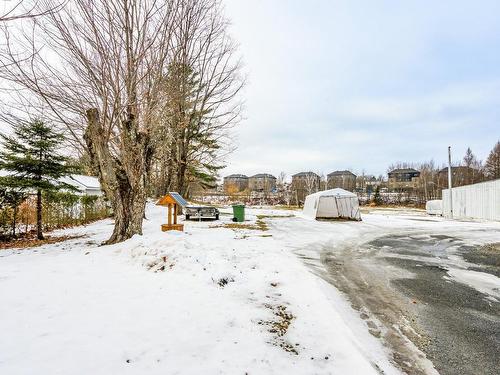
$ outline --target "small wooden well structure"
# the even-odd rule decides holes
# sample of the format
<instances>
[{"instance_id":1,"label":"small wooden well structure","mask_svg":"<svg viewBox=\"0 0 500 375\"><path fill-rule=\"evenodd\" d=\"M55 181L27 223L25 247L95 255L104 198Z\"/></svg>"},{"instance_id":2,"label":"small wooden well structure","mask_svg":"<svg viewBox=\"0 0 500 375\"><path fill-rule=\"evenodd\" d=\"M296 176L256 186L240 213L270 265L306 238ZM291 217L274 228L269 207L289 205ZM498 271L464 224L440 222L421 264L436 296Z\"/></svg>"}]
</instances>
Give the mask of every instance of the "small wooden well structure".
<instances>
[{"instance_id":1,"label":"small wooden well structure","mask_svg":"<svg viewBox=\"0 0 500 375\"><path fill-rule=\"evenodd\" d=\"M184 199L179 193L175 192L170 192L158 200L157 205L164 206L168 206L168 217L167 224L161 224L161 230L164 231L174 230L183 231L184 224L177 224L177 218L179 211L179 207L184 207L188 204Z\"/></svg>"}]
</instances>

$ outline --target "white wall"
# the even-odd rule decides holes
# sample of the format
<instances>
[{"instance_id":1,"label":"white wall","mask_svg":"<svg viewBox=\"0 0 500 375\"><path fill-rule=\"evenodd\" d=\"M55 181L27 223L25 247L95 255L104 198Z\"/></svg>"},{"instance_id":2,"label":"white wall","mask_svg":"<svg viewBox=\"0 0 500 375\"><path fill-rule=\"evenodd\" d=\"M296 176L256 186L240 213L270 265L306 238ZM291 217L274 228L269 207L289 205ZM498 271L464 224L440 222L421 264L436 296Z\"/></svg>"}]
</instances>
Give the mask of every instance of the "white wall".
<instances>
[{"instance_id":1,"label":"white wall","mask_svg":"<svg viewBox=\"0 0 500 375\"><path fill-rule=\"evenodd\" d=\"M492 220L500 221L500 179L491 181L470 185L453 188L453 218L470 218ZM443 215L450 218L449 188L442 191L443 209Z\"/></svg>"}]
</instances>

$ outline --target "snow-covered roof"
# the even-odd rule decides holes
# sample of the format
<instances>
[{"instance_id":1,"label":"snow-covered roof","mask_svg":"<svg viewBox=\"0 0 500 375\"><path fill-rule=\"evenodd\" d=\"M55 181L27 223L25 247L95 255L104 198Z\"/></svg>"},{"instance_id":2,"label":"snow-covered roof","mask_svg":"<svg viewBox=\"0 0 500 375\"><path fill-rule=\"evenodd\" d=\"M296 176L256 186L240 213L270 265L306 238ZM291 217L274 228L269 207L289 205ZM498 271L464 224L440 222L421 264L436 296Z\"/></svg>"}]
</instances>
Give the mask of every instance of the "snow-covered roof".
<instances>
[{"instance_id":1,"label":"snow-covered roof","mask_svg":"<svg viewBox=\"0 0 500 375\"><path fill-rule=\"evenodd\" d=\"M71 175L70 178L79 183L90 189L101 189L101 186L97 177L82 175Z\"/></svg>"},{"instance_id":2,"label":"snow-covered roof","mask_svg":"<svg viewBox=\"0 0 500 375\"><path fill-rule=\"evenodd\" d=\"M90 191L101 192L101 187L99 181L97 177L81 175L74 174L60 178L59 181L76 187L79 191L84 192ZM10 176L14 175L14 173L6 170L0 169L0 177Z\"/></svg>"},{"instance_id":3,"label":"snow-covered roof","mask_svg":"<svg viewBox=\"0 0 500 375\"><path fill-rule=\"evenodd\" d=\"M320 197L334 196L349 197L357 197L357 195L356 194L341 188L335 188L333 189L321 191L309 195L307 196Z\"/></svg>"}]
</instances>

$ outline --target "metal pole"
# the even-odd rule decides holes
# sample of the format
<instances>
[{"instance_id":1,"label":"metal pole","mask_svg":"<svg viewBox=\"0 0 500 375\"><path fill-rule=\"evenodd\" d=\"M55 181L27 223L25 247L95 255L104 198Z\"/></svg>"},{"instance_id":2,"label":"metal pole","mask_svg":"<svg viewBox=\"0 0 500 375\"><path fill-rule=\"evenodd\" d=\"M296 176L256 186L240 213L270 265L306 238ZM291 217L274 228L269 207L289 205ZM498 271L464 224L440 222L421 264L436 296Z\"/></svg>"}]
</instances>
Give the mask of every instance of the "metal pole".
<instances>
[{"instance_id":1,"label":"metal pole","mask_svg":"<svg viewBox=\"0 0 500 375\"><path fill-rule=\"evenodd\" d=\"M451 156L451 146L449 146L448 149L448 183L449 197L450 213L450 217L453 218L453 206L452 187L452 175Z\"/></svg>"}]
</instances>

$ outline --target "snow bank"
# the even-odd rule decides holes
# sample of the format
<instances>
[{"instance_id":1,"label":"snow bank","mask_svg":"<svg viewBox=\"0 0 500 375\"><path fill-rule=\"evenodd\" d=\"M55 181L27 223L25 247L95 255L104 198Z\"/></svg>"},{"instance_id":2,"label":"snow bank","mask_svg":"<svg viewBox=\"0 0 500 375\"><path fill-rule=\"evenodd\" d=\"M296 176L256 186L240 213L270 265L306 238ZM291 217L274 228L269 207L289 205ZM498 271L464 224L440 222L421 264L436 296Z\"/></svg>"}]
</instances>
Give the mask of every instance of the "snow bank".
<instances>
[{"instance_id":1,"label":"snow bank","mask_svg":"<svg viewBox=\"0 0 500 375\"><path fill-rule=\"evenodd\" d=\"M482 272L463 269L451 268L447 271L451 278L458 282L465 284L471 287L484 294L492 297L498 301L500 301L500 279L494 275Z\"/></svg>"},{"instance_id":2,"label":"snow bank","mask_svg":"<svg viewBox=\"0 0 500 375\"><path fill-rule=\"evenodd\" d=\"M355 314L348 321L339 314L340 300L334 289L311 273L295 255L282 233L273 228L267 232L213 228L211 222L187 222L186 233L174 232L164 233L158 228L167 216L163 208L150 206L143 236L137 236L124 243L111 246L98 246L111 232L113 224L108 220L66 232L86 234L87 237L29 250L0 253L0 332L0 374L122 374L336 374L378 374L377 366L387 374L398 373L387 360L380 343L358 328L363 324ZM248 217L254 221L257 214L287 216L291 213L248 209ZM283 220L283 224L301 219L292 218L268 220Z\"/></svg>"}]
</instances>

